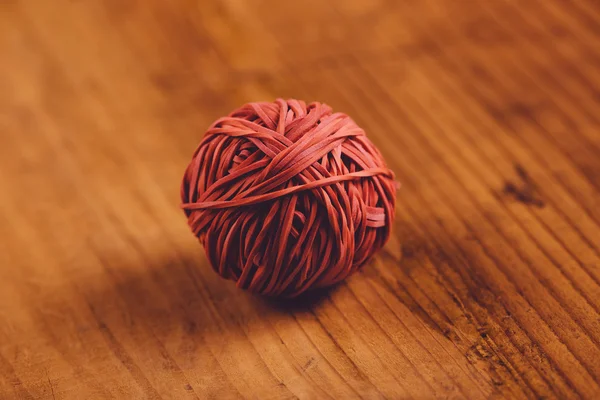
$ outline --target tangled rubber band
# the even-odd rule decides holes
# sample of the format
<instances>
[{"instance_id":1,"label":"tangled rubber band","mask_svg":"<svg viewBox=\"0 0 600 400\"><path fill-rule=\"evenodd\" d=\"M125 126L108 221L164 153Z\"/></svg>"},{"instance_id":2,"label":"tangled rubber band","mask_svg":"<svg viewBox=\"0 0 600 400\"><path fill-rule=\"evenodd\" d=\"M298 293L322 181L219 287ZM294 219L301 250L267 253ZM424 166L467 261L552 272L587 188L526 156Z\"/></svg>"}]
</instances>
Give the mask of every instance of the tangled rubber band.
<instances>
[{"instance_id":1,"label":"tangled rubber band","mask_svg":"<svg viewBox=\"0 0 600 400\"><path fill-rule=\"evenodd\" d=\"M393 220L397 185L392 171L387 168L381 154L354 121L344 113L333 113L329 106L316 102L306 105L304 101L279 99L275 102L250 103L214 122L197 148L185 173L181 187L182 205L190 227L203 245L212 268L224 278L234 280L239 288L271 296L294 297L308 290L333 285L360 268L388 239Z\"/></svg>"}]
</instances>

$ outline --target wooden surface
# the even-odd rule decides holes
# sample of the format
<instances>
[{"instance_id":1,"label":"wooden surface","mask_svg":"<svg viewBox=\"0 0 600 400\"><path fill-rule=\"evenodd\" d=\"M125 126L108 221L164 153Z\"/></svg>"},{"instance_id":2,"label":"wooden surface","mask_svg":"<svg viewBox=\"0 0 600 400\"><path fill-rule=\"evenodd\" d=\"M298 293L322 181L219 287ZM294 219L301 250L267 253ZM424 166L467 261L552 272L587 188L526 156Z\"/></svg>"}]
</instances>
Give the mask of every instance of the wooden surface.
<instances>
[{"instance_id":1,"label":"wooden surface","mask_svg":"<svg viewBox=\"0 0 600 400\"><path fill-rule=\"evenodd\" d=\"M8 0L0 3L0 399L215 398L300 399L403 398L600 398L600 5L595 0L387 1L178 1ZM399 197L394 237L363 271L329 292L296 302L270 302L239 291L212 272L179 207L179 182L185 167L207 124L245 102L281 97L323 101L352 115L378 145L403 184Z\"/></svg>"}]
</instances>

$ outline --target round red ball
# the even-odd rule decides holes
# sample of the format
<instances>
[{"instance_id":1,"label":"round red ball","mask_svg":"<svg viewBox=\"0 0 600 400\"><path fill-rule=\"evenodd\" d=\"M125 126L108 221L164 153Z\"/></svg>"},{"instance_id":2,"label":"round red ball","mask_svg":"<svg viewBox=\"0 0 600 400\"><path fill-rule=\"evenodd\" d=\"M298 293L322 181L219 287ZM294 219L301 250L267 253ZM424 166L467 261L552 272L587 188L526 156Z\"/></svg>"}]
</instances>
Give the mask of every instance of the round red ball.
<instances>
[{"instance_id":1,"label":"round red ball","mask_svg":"<svg viewBox=\"0 0 600 400\"><path fill-rule=\"evenodd\" d=\"M394 216L396 185L393 172L386 166L382 156L363 131L351 118L342 113L334 113L326 104L279 99L275 102L250 103L213 123L197 148L185 173L181 187L182 205L193 233L198 237L214 270L223 277L235 281L238 287L257 293L272 296L294 297L310 289L330 286L342 280L362 266L388 239Z\"/></svg>"}]
</instances>

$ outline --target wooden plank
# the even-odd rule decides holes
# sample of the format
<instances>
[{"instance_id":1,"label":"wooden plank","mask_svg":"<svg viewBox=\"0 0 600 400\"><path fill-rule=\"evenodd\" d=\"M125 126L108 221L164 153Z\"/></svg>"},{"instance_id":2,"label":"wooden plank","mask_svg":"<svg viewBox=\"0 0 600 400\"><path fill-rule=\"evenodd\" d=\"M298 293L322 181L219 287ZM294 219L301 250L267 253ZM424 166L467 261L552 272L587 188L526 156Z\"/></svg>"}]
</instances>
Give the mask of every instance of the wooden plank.
<instances>
[{"instance_id":1,"label":"wooden plank","mask_svg":"<svg viewBox=\"0 0 600 400\"><path fill-rule=\"evenodd\" d=\"M0 378L0 398L293 398L310 399L333 398L599 398L600 390L600 8L593 0L396 1L341 0L320 2L150 0L144 2L43 0L32 2L13 0L0 4ZM401 181L393 238L364 269L333 289L294 301L272 301L242 292L213 272L179 209L179 180L207 124L244 103L280 97L323 101L351 115L367 131Z\"/></svg>"}]
</instances>

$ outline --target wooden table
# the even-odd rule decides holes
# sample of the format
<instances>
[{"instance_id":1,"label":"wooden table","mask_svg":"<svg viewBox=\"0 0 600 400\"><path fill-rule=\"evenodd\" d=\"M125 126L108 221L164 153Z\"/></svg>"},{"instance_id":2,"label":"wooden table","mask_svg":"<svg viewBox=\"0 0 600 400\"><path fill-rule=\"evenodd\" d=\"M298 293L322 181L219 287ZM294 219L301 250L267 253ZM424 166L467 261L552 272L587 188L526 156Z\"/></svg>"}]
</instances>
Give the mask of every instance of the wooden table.
<instances>
[{"instance_id":1,"label":"wooden table","mask_svg":"<svg viewBox=\"0 0 600 400\"><path fill-rule=\"evenodd\" d=\"M600 398L600 5L595 0L387 1L238 1L8 0L0 9L0 398L105 399L169 398L340 399L363 398ZM179 207L179 183L184 170L207 125L245 102L278 97L319 100L352 115L380 148L401 182L393 239L366 267L332 291L300 301L272 302L242 292L212 272Z\"/></svg>"}]
</instances>

